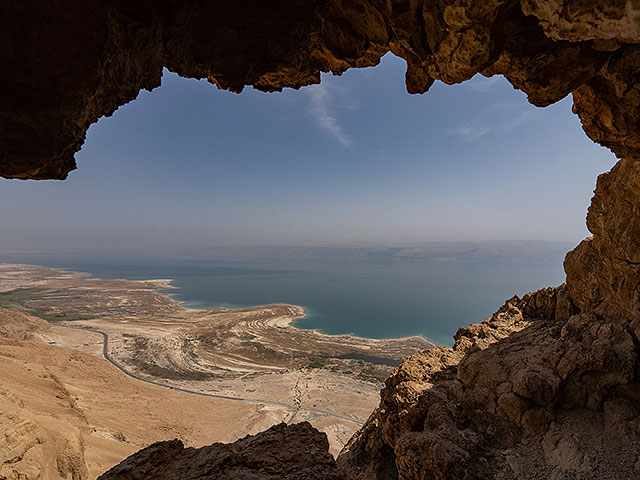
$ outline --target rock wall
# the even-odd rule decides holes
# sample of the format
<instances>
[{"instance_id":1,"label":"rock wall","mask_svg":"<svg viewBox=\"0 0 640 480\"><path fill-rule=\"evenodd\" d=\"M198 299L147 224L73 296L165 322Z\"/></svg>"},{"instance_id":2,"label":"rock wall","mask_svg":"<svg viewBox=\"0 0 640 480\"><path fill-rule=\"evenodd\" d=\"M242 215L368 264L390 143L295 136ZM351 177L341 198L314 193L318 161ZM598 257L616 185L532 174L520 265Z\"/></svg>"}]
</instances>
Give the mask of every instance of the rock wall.
<instances>
[{"instance_id":1,"label":"rock wall","mask_svg":"<svg viewBox=\"0 0 640 480\"><path fill-rule=\"evenodd\" d=\"M631 324L637 335L640 322L640 162L630 158L625 158L617 163L611 171L600 176L587 216L587 225L593 236L585 240L567 255L564 263L570 292L574 302L581 310L594 313L604 318Z\"/></svg>"},{"instance_id":2,"label":"rock wall","mask_svg":"<svg viewBox=\"0 0 640 480\"><path fill-rule=\"evenodd\" d=\"M593 235L566 256L567 285L511 299L490 320L459 330L454 349L438 348L407 358L385 385L380 406L338 458L339 474L355 479L432 478L631 478L640 476L640 364L640 165L640 2L636 0L396 0L224 1L182 0L86 2L82 0L4 0L0 84L0 175L9 178L63 178L75 167L73 155L81 147L88 125L136 97L138 90L158 87L163 66L186 77L205 78L219 87L238 92L248 84L266 92L318 82L322 70L339 74L348 68L375 65L388 50L407 61L406 86L410 93L425 93L435 80L456 84L477 74L502 74L535 105L547 106L571 93L585 132L592 140L611 149L621 160L609 173L600 176L586 223Z\"/></svg>"},{"instance_id":3,"label":"rock wall","mask_svg":"<svg viewBox=\"0 0 640 480\"><path fill-rule=\"evenodd\" d=\"M637 337L629 326L616 320L607 320L592 313L578 313L564 285L509 300L489 320L459 329L453 349L437 348L407 358L387 381L377 410L341 453L337 463L347 479L487 479L546 478L615 479L634 478L640 475L640 384Z\"/></svg>"}]
</instances>

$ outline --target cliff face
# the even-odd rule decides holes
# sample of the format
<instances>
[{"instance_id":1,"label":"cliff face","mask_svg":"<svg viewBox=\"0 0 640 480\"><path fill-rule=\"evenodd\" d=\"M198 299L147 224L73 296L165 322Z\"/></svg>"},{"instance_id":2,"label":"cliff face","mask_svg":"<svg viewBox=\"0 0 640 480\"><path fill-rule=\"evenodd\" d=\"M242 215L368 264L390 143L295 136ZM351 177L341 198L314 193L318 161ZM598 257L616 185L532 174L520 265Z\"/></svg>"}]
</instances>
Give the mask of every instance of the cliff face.
<instances>
[{"instance_id":1,"label":"cliff face","mask_svg":"<svg viewBox=\"0 0 640 480\"><path fill-rule=\"evenodd\" d=\"M615 320L607 320L592 313L577 313L564 285L510 300L485 322L459 329L453 349L437 348L407 358L387 381L377 410L341 453L338 463L346 478L381 479L594 478L634 478L640 474L640 392L637 338L629 326Z\"/></svg>"},{"instance_id":2,"label":"cliff face","mask_svg":"<svg viewBox=\"0 0 640 480\"><path fill-rule=\"evenodd\" d=\"M140 89L158 87L163 66L184 76L207 79L219 87L239 92L247 84L266 92L318 82L320 71L342 72L348 68L375 65L388 50L407 60L406 86L410 93L425 93L436 79L449 83L461 82L479 72L486 75L502 74L534 104L545 107L572 92L575 110L589 138L611 149L622 160L608 173L601 176L586 221L593 235L566 256L567 285L510 300L489 320L460 330L453 349L438 348L407 358L387 382L379 408L338 458L339 471L348 478L632 478L640 475L640 367L637 359L640 346L640 4L634 0L486 0L411 0L403 1L353 0L215 2L186 0L86 2L79 0L10 0L5 2L0 59L4 68L0 78L0 175L11 178L64 178L74 166L73 154L81 147L88 125L135 97ZM284 439L297 449L300 435Z\"/></svg>"}]
</instances>

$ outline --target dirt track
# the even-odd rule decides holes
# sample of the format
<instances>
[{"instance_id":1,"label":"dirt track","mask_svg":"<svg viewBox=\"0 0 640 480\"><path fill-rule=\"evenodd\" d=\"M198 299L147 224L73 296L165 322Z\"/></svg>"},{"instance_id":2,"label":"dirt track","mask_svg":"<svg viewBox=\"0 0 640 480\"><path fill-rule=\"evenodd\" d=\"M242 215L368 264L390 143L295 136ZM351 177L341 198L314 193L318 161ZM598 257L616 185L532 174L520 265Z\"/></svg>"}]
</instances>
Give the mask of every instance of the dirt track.
<instances>
[{"instance_id":1,"label":"dirt track","mask_svg":"<svg viewBox=\"0 0 640 480\"><path fill-rule=\"evenodd\" d=\"M74 326L66 325L66 327L95 332L103 336L103 358L125 374L134 379L169 389L191 394L216 398L233 401L237 401L262 405L268 405L282 407L294 410L304 410L334 417L353 422L358 425L364 425L363 421L333 412L316 408L278 402L269 401L223 395L218 395L211 393L196 391L170 385L138 376L130 372L110 357L108 345L109 337L107 333L98 330L90 327Z\"/></svg>"}]
</instances>

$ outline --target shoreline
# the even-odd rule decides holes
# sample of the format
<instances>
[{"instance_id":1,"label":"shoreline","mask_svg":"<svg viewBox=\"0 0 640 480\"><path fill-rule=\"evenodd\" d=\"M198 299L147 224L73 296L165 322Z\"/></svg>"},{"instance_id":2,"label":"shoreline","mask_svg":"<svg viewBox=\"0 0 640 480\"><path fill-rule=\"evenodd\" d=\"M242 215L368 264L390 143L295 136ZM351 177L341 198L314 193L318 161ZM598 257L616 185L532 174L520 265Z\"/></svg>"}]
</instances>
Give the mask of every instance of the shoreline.
<instances>
[{"instance_id":1,"label":"shoreline","mask_svg":"<svg viewBox=\"0 0 640 480\"><path fill-rule=\"evenodd\" d=\"M352 332L348 333L337 334L324 332L318 327L312 328L302 328L293 324L299 320L313 316L308 311L308 307L290 303L271 303L255 305L247 305L228 307L196 307L186 305L194 300L182 300L174 298L179 292L172 293L157 291L159 295L167 295L187 310L203 311L224 310L230 311L248 309L269 307L275 305L284 305L302 309L302 315L287 322L276 326L294 328L300 331L313 332L322 335L334 337L348 337L371 340L400 340L404 341L417 339L422 340L428 343L432 346L443 346L422 334L396 337L387 337L377 338L358 335ZM147 282L168 281L170 286L158 290L169 289L179 290L182 288L172 284L176 279L167 278L165 279L133 280ZM93 274L87 273L95 278L99 278ZM71 272L83 274L85 272L77 272L73 271ZM127 280L123 278L119 280Z\"/></svg>"},{"instance_id":2,"label":"shoreline","mask_svg":"<svg viewBox=\"0 0 640 480\"><path fill-rule=\"evenodd\" d=\"M263 316L259 320L260 328L272 328L305 337L306 342L315 340L321 342L360 345L366 344L368 349L373 349L406 343L420 344L426 349L439 345L422 335L412 335L400 337L374 338L357 335L353 333L333 334L324 332L319 328L301 328L296 325L296 321L310 317L310 312L302 306L285 303L260 305L232 308L226 307L198 308L185 305L186 301L175 298L179 287L174 284L175 278L155 278L131 280L124 278L103 279L92 273L80 271L71 268L49 267L35 264L17 263L0 263L0 292L18 288L39 288L50 283L64 283L76 283L70 290L74 295L83 290L88 293L93 288L101 291L101 297L115 289L119 307L135 303L136 310L143 309L137 313L129 312L124 315L127 319L126 323L138 321L142 318L147 318L149 309L156 315L164 316L170 311L180 316L193 317L190 321L205 322L211 317L245 315L260 311ZM82 303L85 308L74 307L86 323L92 316L86 310L94 309L98 315L93 320L97 321L104 316L123 315L113 311L113 300L105 312L104 307L96 308L96 303L103 302L83 298ZM64 316L64 309L70 307L69 301L59 301L56 305L46 303L47 298L39 300L44 303L43 308L51 310L44 315L59 313ZM8 274L9 279L17 280L31 273L42 278L29 281L25 285L15 281L7 289L7 270L18 270Z\"/></svg>"},{"instance_id":3,"label":"shoreline","mask_svg":"<svg viewBox=\"0 0 640 480\"><path fill-rule=\"evenodd\" d=\"M321 335L335 337L340 337L373 340L399 340L403 341L416 340L422 340L433 346L444 346L423 335L409 335L397 337L389 337L377 338L358 335L354 333L348 333L338 334L323 332L319 327L311 328L302 328L294 324L299 320L313 316L304 306L290 303L271 303L256 305L252 305L228 307L211 307L213 308L185 306L191 300L181 300L174 298L178 292L172 293L157 291L158 294L169 296L184 308L188 310L204 310L208 311L222 309L229 311L248 309L269 307L275 305L284 305L302 309L302 315L288 321L284 321L280 324L273 324L276 326L286 328L293 328L300 331L311 332ZM167 280L170 285L170 289L180 290L182 288L172 284L176 279L150 279L148 280L139 280L152 282ZM84 272L74 272L82 274ZM93 274L88 274L93 277Z\"/></svg>"},{"instance_id":4,"label":"shoreline","mask_svg":"<svg viewBox=\"0 0 640 480\"><path fill-rule=\"evenodd\" d=\"M273 326L284 328L293 328L299 331L310 332L323 336L362 339L373 341L397 340L402 341L421 340L432 346L443 346L424 335L412 335L376 338L358 335L352 332L338 334L323 332L320 327L308 328L302 328L294 324L299 320L312 316L304 306L288 303L270 303L259 305L252 305L228 307L196 307L185 305L191 300L182 300L175 298L181 288L174 284L175 278L154 278L133 280L122 277L107 279L101 278L96 274L75 270L70 267L52 267L36 264L10 263L0 263L0 265L15 266L39 267L68 273L83 278L90 278L102 281L113 281L135 282L143 284L153 283L158 285L154 292L169 298L186 310L192 310L196 312L221 310L232 311L270 307L274 305L284 305L301 309L303 314L289 320L283 319L277 319ZM173 293L165 292L161 290L177 290Z\"/></svg>"},{"instance_id":5,"label":"shoreline","mask_svg":"<svg viewBox=\"0 0 640 480\"><path fill-rule=\"evenodd\" d=\"M371 339L346 334L334 335L295 327L294 321L309 314L302 306L275 304L234 309L224 308L205 309L184 307L172 294L175 288L170 279L129 280L123 279L102 279L69 269L50 268L31 264L4 264L0 265L0 307L19 312L26 320L12 324L15 335L54 347L79 351L119 366L133 378L180 392L222 400L227 397L243 398L257 408L256 421L265 428L275 423L308 421L328 435L332 452L338 452L358 426L352 421L365 422L378 403L380 387L404 357L427 350L434 345L419 337L407 337L403 339ZM0 330L2 326L2 309L0 309Z\"/></svg>"}]
</instances>

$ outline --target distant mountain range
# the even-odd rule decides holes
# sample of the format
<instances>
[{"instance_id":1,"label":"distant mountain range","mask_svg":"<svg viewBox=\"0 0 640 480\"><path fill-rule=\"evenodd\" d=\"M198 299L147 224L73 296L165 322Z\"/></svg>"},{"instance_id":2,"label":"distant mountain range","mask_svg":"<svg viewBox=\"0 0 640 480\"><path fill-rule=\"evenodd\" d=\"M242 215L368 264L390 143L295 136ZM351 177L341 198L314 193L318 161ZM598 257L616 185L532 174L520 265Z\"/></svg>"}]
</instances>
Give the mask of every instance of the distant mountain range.
<instances>
[{"instance_id":1,"label":"distant mountain range","mask_svg":"<svg viewBox=\"0 0 640 480\"><path fill-rule=\"evenodd\" d=\"M544 241L441 241L437 242L426 242L397 246L269 246L247 247L212 247L190 252L195 255L210 258L260 259L278 259L282 258L301 259L383 261L430 262L519 263L542 262L561 262L568 251L575 247L575 243Z\"/></svg>"}]
</instances>

